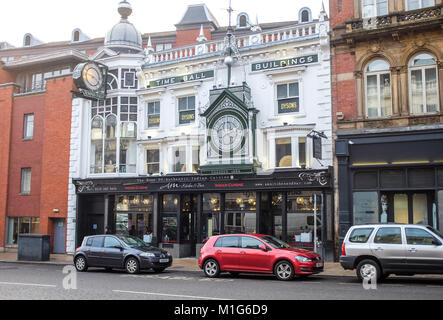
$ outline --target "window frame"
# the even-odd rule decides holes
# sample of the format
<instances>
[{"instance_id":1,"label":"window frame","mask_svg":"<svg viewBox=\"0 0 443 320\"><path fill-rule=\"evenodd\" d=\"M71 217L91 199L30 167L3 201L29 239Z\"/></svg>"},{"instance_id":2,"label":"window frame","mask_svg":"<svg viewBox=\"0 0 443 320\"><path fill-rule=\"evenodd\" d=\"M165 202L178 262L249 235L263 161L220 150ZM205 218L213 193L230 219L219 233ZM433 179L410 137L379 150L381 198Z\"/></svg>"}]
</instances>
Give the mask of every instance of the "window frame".
<instances>
[{"instance_id":1,"label":"window frame","mask_svg":"<svg viewBox=\"0 0 443 320\"><path fill-rule=\"evenodd\" d=\"M161 122L161 101L159 100L152 100L154 101L150 101L146 102L146 128L149 129L156 129L160 128ZM150 126L149 121L150 116L158 116L159 120L158 125L154 126ZM149 109L150 105L153 105L154 109L154 113L150 114ZM156 109L158 106L158 112L157 114Z\"/></svg>"},{"instance_id":2,"label":"window frame","mask_svg":"<svg viewBox=\"0 0 443 320\"><path fill-rule=\"evenodd\" d=\"M392 116L393 112L393 104L392 83L392 79L391 70L367 71L368 66L376 61L380 60L387 63L390 69L390 64L386 60L382 59L376 59L369 62L366 66L364 70L364 84L365 100L364 98L365 106L365 115L367 119L387 118ZM368 80L367 80L369 76L376 76L377 82L377 113L377 117L369 117L368 110L369 110L368 105ZM390 95L390 103L389 112L386 116L381 115L382 106L381 83L381 76L389 73Z\"/></svg>"},{"instance_id":3,"label":"window frame","mask_svg":"<svg viewBox=\"0 0 443 320\"><path fill-rule=\"evenodd\" d=\"M194 94L189 94L191 95L186 95L178 97L177 97L176 101L177 105L176 104L177 120L177 125L180 126L194 125L197 121L196 112L197 100L197 96ZM182 112L188 112L190 111L194 111L194 118L192 121L186 122L181 122L180 116ZM186 99L186 110L180 110L180 100L183 100L181 99ZM193 97L194 99L194 105L193 109L189 109L189 98L190 98Z\"/></svg>"},{"instance_id":4,"label":"window frame","mask_svg":"<svg viewBox=\"0 0 443 320\"><path fill-rule=\"evenodd\" d=\"M33 113L27 113L29 114L24 114L24 125L23 136L23 140L33 140L34 136L35 120L35 114ZM31 134L29 134L28 129L28 124L31 123L29 120L30 117L32 117L32 125Z\"/></svg>"},{"instance_id":5,"label":"window frame","mask_svg":"<svg viewBox=\"0 0 443 320\"><path fill-rule=\"evenodd\" d=\"M150 175L160 174L161 170L160 163L161 165L161 151L159 147L152 147L150 148L146 148L145 151L145 157L146 155L145 162L145 174ZM158 162L148 162L148 152L151 151L158 151ZM148 171L149 165L155 165L158 164L158 172L154 173L151 173Z\"/></svg>"},{"instance_id":6,"label":"window frame","mask_svg":"<svg viewBox=\"0 0 443 320\"><path fill-rule=\"evenodd\" d=\"M409 9L409 1L411 0L405 0L405 9L406 11L417 10L423 9L425 8L429 8L435 6L435 0L433 0L433 5L424 7L423 4L423 0L418 0L419 2L419 7L415 9Z\"/></svg>"},{"instance_id":7,"label":"window frame","mask_svg":"<svg viewBox=\"0 0 443 320\"><path fill-rule=\"evenodd\" d=\"M296 168L302 168L302 165L300 161L300 143L302 139L306 139L304 142L306 147L304 148L305 154L305 163L303 164L307 169L311 164L311 154L310 156L311 144L310 139L307 138L307 132L306 135L302 135L284 134L272 136L268 138L269 154L269 168L273 169ZM291 166L287 166L283 167L277 166L277 139L291 139L291 153L292 161Z\"/></svg>"},{"instance_id":8,"label":"window frame","mask_svg":"<svg viewBox=\"0 0 443 320\"><path fill-rule=\"evenodd\" d=\"M408 62L408 86L409 108L409 112L413 115L417 115L434 114L439 112L440 108L439 78L439 72L437 62L437 60L434 55L426 52L422 52L414 55ZM426 69L435 69L436 74L436 78L437 88L436 87L437 103L436 110L431 112L427 110L428 106L426 94ZM421 83L422 87L422 98L424 109L424 113L415 113L413 109L412 71L421 70L422 79ZM414 58L422 54L426 54L430 56L434 59L435 63L431 65L413 66L411 65Z\"/></svg>"},{"instance_id":9,"label":"window frame","mask_svg":"<svg viewBox=\"0 0 443 320\"><path fill-rule=\"evenodd\" d=\"M363 19L368 19L377 17L384 16L389 14L389 0L373 0L374 2L372 6L372 10L373 14L369 16L365 16L365 8L364 1L366 0L362 0L360 1L361 9L361 15ZM387 3L387 9L386 13L378 14L379 5L378 1L386 1Z\"/></svg>"},{"instance_id":10,"label":"window frame","mask_svg":"<svg viewBox=\"0 0 443 320\"><path fill-rule=\"evenodd\" d=\"M29 195L31 194L32 178L32 168L30 167L23 167L25 168L21 168L21 174L20 193L22 195ZM29 175L29 182L24 179L27 172ZM28 185L28 190L25 190L25 185L24 187L25 181Z\"/></svg>"},{"instance_id":11,"label":"window frame","mask_svg":"<svg viewBox=\"0 0 443 320\"><path fill-rule=\"evenodd\" d=\"M301 96L302 87L301 86L301 81L297 79L294 80L275 83L275 87L274 91L275 97L275 112L276 116L294 115L298 115L302 114L301 101L302 101ZM280 112L279 103L280 100L285 100L288 99L298 99L298 110L296 111L284 112ZM296 84L297 86L298 95L291 96L289 91L289 85L292 84ZM281 86L286 86L286 97L284 98L279 98L278 95L278 88Z\"/></svg>"}]
</instances>

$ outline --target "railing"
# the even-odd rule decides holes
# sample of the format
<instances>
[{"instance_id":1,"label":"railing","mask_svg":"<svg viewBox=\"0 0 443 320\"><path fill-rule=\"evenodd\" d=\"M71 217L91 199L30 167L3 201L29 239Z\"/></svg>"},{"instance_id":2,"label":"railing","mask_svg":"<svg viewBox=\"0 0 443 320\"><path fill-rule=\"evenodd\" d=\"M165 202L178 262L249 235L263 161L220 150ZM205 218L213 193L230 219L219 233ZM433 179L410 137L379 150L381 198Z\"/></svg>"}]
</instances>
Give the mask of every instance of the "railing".
<instances>
[{"instance_id":1,"label":"railing","mask_svg":"<svg viewBox=\"0 0 443 320\"><path fill-rule=\"evenodd\" d=\"M425 8L411 11L407 11L397 12L384 16L374 17L370 18L358 19L353 20L346 23L347 32L360 31L367 29L374 29L391 25L398 24L404 24L429 19L442 17L443 6L439 6L437 7Z\"/></svg>"},{"instance_id":2,"label":"railing","mask_svg":"<svg viewBox=\"0 0 443 320\"><path fill-rule=\"evenodd\" d=\"M239 49L246 47L283 41L292 39L296 39L319 34L319 23L311 23L309 24L302 24L268 31L259 33L254 33L249 35L237 37L236 40L236 44ZM150 54L148 59L151 64L160 62L171 61L188 57L192 57L221 51L224 47L224 38L223 40L211 41L188 46L179 47L159 52L154 52Z\"/></svg>"}]
</instances>

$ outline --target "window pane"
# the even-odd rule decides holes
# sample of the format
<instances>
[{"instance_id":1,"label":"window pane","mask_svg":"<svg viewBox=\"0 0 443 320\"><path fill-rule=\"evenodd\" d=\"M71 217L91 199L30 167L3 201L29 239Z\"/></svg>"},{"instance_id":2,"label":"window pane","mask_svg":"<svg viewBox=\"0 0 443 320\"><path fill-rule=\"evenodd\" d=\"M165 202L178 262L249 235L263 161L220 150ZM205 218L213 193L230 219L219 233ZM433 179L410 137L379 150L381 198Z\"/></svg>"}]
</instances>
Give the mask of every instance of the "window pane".
<instances>
[{"instance_id":1,"label":"window pane","mask_svg":"<svg viewBox=\"0 0 443 320\"><path fill-rule=\"evenodd\" d=\"M174 163L173 172L185 172L187 171L186 158L186 147L179 147L175 149L174 150Z\"/></svg>"},{"instance_id":2,"label":"window pane","mask_svg":"<svg viewBox=\"0 0 443 320\"><path fill-rule=\"evenodd\" d=\"M276 155L276 167L291 167L292 165L292 149L291 138L283 138L281 139L276 139L275 141L276 151L275 149Z\"/></svg>"},{"instance_id":3,"label":"window pane","mask_svg":"<svg viewBox=\"0 0 443 320\"><path fill-rule=\"evenodd\" d=\"M354 229L350 236L349 241L355 243L366 243L368 240L373 230L373 228L363 228L361 229Z\"/></svg>"},{"instance_id":4,"label":"window pane","mask_svg":"<svg viewBox=\"0 0 443 320\"><path fill-rule=\"evenodd\" d=\"M238 211L236 210L244 211L251 210L256 211L256 192L246 192L244 193L226 193L225 198L225 209L227 210ZM233 219L233 216L229 217ZM233 225L232 223L229 224Z\"/></svg>"},{"instance_id":5,"label":"window pane","mask_svg":"<svg viewBox=\"0 0 443 320\"><path fill-rule=\"evenodd\" d=\"M406 223L406 225L409 221L408 197L407 194L395 194L394 197L394 222L397 223Z\"/></svg>"},{"instance_id":6,"label":"window pane","mask_svg":"<svg viewBox=\"0 0 443 320\"><path fill-rule=\"evenodd\" d=\"M120 242L116 239L112 237L105 237L104 246L106 248L112 248L117 246L121 246Z\"/></svg>"},{"instance_id":7,"label":"window pane","mask_svg":"<svg viewBox=\"0 0 443 320\"><path fill-rule=\"evenodd\" d=\"M377 16L387 15L388 13L388 0L377 0Z\"/></svg>"},{"instance_id":8,"label":"window pane","mask_svg":"<svg viewBox=\"0 0 443 320\"><path fill-rule=\"evenodd\" d=\"M367 113L369 118L378 117L378 102L377 81L377 75L368 75L366 79L367 83L366 85L367 89L366 91L367 97Z\"/></svg>"},{"instance_id":9,"label":"window pane","mask_svg":"<svg viewBox=\"0 0 443 320\"><path fill-rule=\"evenodd\" d=\"M159 149L153 149L151 150L147 150L147 162L150 163L159 162Z\"/></svg>"},{"instance_id":10,"label":"window pane","mask_svg":"<svg viewBox=\"0 0 443 320\"><path fill-rule=\"evenodd\" d=\"M435 173L434 169L412 169L408 171L409 186L412 187L434 187L435 183Z\"/></svg>"},{"instance_id":11,"label":"window pane","mask_svg":"<svg viewBox=\"0 0 443 320\"><path fill-rule=\"evenodd\" d=\"M200 149L201 148L193 146L195 147L192 147L192 172L196 173L199 170L200 166Z\"/></svg>"},{"instance_id":12,"label":"window pane","mask_svg":"<svg viewBox=\"0 0 443 320\"><path fill-rule=\"evenodd\" d=\"M207 193L203 194L203 211L220 211L220 194L216 193Z\"/></svg>"},{"instance_id":13,"label":"window pane","mask_svg":"<svg viewBox=\"0 0 443 320\"><path fill-rule=\"evenodd\" d=\"M294 97L299 96L299 88L298 83L290 83L289 86L289 95L290 97Z\"/></svg>"},{"instance_id":14,"label":"window pane","mask_svg":"<svg viewBox=\"0 0 443 320\"><path fill-rule=\"evenodd\" d=\"M363 18L367 18L375 16L375 0L362 0L362 8Z\"/></svg>"},{"instance_id":15,"label":"window pane","mask_svg":"<svg viewBox=\"0 0 443 320\"><path fill-rule=\"evenodd\" d=\"M406 228L405 231L407 240L407 244L414 245L433 245L432 241L433 242L434 238L431 234L424 230L416 228Z\"/></svg>"},{"instance_id":16,"label":"window pane","mask_svg":"<svg viewBox=\"0 0 443 320\"><path fill-rule=\"evenodd\" d=\"M217 244L218 244L220 240L220 244L218 246L230 248L238 248L239 246L239 237L223 237L217 240Z\"/></svg>"},{"instance_id":17,"label":"window pane","mask_svg":"<svg viewBox=\"0 0 443 320\"><path fill-rule=\"evenodd\" d=\"M401 233L401 228L380 228L377 233L374 239L374 243L389 244L402 244Z\"/></svg>"},{"instance_id":18,"label":"window pane","mask_svg":"<svg viewBox=\"0 0 443 320\"><path fill-rule=\"evenodd\" d=\"M187 98L179 98L179 111L182 111L187 110Z\"/></svg>"},{"instance_id":19,"label":"window pane","mask_svg":"<svg viewBox=\"0 0 443 320\"><path fill-rule=\"evenodd\" d=\"M94 237L92 243L92 247L103 247L103 238L105 237Z\"/></svg>"},{"instance_id":20,"label":"window pane","mask_svg":"<svg viewBox=\"0 0 443 320\"><path fill-rule=\"evenodd\" d=\"M383 188L404 187L405 185L405 174L404 170L382 170L380 175L380 179L381 187Z\"/></svg>"},{"instance_id":21,"label":"window pane","mask_svg":"<svg viewBox=\"0 0 443 320\"><path fill-rule=\"evenodd\" d=\"M287 85L285 84L283 85L278 85L277 88L277 99L282 99L287 98Z\"/></svg>"},{"instance_id":22,"label":"window pane","mask_svg":"<svg viewBox=\"0 0 443 320\"><path fill-rule=\"evenodd\" d=\"M422 0L422 6L423 8L428 7L434 6L435 4L435 0Z\"/></svg>"},{"instance_id":23,"label":"window pane","mask_svg":"<svg viewBox=\"0 0 443 320\"><path fill-rule=\"evenodd\" d=\"M24 138L25 138L29 139L33 137L34 121L34 115L32 114L27 114L25 115L24 124Z\"/></svg>"},{"instance_id":24,"label":"window pane","mask_svg":"<svg viewBox=\"0 0 443 320\"><path fill-rule=\"evenodd\" d=\"M177 242L177 218L175 217L163 217L162 220L162 242L167 243L173 243Z\"/></svg>"},{"instance_id":25,"label":"window pane","mask_svg":"<svg viewBox=\"0 0 443 320\"><path fill-rule=\"evenodd\" d=\"M438 96L437 89L438 91L437 80L437 73L436 68L430 68L425 70L425 78L426 92L426 96L427 112L436 112L437 110L438 100Z\"/></svg>"},{"instance_id":26,"label":"window pane","mask_svg":"<svg viewBox=\"0 0 443 320\"><path fill-rule=\"evenodd\" d=\"M413 194L413 224L422 224L427 225L428 223L428 214L427 195L425 194Z\"/></svg>"},{"instance_id":27,"label":"window pane","mask_svg":"<svg viewBox=\"0 0 443 320\"><path fill-rule=\"evenodd\" d=\"M307 142L305 137L301 137L298 139L299 153L299 166L304 167L302 166L306 166L306 142Z\"/></svg>"},{"instance_id":28,"label":"window pane","mask_svg":"<svg viewBox=\"0 0 443 320\"><path fill-rule=\"evenodd\" d=\"M6 243L9 245L13 245L17 244L18 239L19 227L19 218L17 217L11 218L13 217L8 217L7 220L8 223L7 228L7 234Z\"/></svg>"},{"instance_id":29,"label":"window pane","mask_svg":"<svg viewBox=\"0 0 443 320\"><path fill-rule=\"evenodd\" d=\"M408 2L408 10L412 10L419 9L420 7L420 0L407 0Z\"/></svg>"},{"instance_id":30,"label":"window pane","mask_svg":"<svg viewBox=\"0 0 443 320\"><path fill-rule=\"evenodd\" d=\"M24 194L30 194L31 188L31 168L23 168L21 171L21 193Z\"/></svg>"},{"instance_id":31,"label":"window pane","mask_svg":"<svg viewBox=\"0 0 443 320\"><path fill-rule=\"evenodd\" d=\"M386 61L382 60L375 60L369 64L367 70L368 72L381 71L388 71L389 69L389 65Z\"/></svg>"},{"instance_id":32,"label":"window pane","mask_svg":"<svg viewBox=\"0 0 443 320\"><path fill-rule=\"evenodd\" d=\"M245 249L259 249L259 246L264 244L258 240L254 238L248 237L241 237L241 247Z\"/></svg>"},{"instance_id":33,"label":"window pane","mask_svg":"<svg viewBox=\"0 0 443 320\"><path fill-rule=\"evenodd\" d=\"M192 110L195 109L195 96L192 96L188 97L188 110Z\"/></svg>"},{"instance_id":34,"label":"window pane","mask_svg":"<svg viewBox=\"0 0 443 320\"><path fill-rule=\"evenodd\" d=\"M353 192L353 201L354 223L355 225L359 224L372 223L379 223L379 215L378 196L377 192Z\"/></svg>"},{"instance_id":35,"label":"window pane","mask_svg":"<svg viewBox=\"0 0 443 320\"><path fill-rule=\"evenodd\" d=\"M380 87L381 109L381 115L382 117L389 116L392 114L391 109L391 89L390 74L383 74L381 75L380 76Z\"/></svg>"},{"instance_id":36,"label":"window pane","mask_svg":"<svg viewBox=\"0 0 443 320\"><path fill-rule=\"evenodd\" d=\"M162 206L163 212L175 212L177 211L178 201L178 195L166 194L164 195L163 196L163 208Z\"/></svg>"},{"instance_id":37,"label":"window pane","mask_svg":"<svg viewBox=\"0 0 443 320\"><path fill-rule=\"evenodd\" d=\"M411 79L412 101L412 111L415 115L416 114L424 113L423 90L422 75L422 70L412 70L411 73Z\"/></svg>"}]
</instances>

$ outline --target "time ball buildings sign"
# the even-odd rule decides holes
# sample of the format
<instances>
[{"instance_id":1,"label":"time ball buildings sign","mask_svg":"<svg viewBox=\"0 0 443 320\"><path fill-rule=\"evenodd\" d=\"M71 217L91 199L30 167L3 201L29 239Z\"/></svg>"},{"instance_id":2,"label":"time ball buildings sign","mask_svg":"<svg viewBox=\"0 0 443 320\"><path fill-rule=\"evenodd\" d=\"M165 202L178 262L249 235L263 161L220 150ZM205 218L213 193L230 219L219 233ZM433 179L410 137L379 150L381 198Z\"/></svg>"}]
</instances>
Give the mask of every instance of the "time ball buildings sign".
<instances>
[{"instance_id":1,"label":"time ball buildings sign","mask_svg":"<svg viewBox=\"0 0 443 320\"><path fill-rule=\"evenodd\" d=\"M279 68L289 67L314 63L318 62L318 55L307 55L309 56L305 56L292 58L282 60L270 61L252 64L252 71L261 71Z\"/></svg>"}]
</instances>

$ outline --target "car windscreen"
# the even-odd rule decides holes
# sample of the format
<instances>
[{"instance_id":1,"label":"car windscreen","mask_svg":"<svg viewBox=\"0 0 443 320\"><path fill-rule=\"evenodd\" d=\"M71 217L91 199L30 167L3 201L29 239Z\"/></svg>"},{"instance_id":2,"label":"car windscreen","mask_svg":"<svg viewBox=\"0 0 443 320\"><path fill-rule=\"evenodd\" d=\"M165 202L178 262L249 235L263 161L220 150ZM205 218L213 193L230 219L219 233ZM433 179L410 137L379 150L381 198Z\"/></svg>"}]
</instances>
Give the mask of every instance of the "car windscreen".
<instances>
[{"instance_id":1,"label":"car windscreen","mask_svg":"<svg viewBox=\"0 0 443 320\"><path fill-rule=\"evenodd\" d=\"M268 236L260 237L260 239L264 241L267 244L276 249L291 248L288 244L274 237Z\"/></svg>"},{"instance_id":2,"label":"car windscreen","mask_svg":"<svg viewBox=\"0 0 443 320\"><path fill-rule=\"evenodd\" d=\"M140 239L136 237L128 236L118 236L118 238L122 241L128 246L132 248L139 247L144 247L148 245Z\"/></svg>"}]
</instances>

